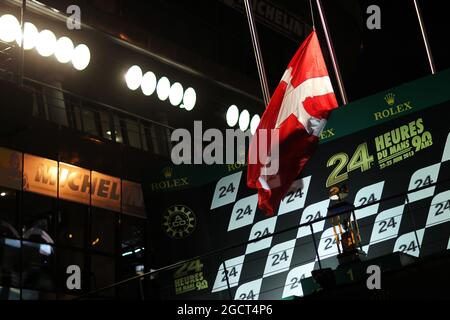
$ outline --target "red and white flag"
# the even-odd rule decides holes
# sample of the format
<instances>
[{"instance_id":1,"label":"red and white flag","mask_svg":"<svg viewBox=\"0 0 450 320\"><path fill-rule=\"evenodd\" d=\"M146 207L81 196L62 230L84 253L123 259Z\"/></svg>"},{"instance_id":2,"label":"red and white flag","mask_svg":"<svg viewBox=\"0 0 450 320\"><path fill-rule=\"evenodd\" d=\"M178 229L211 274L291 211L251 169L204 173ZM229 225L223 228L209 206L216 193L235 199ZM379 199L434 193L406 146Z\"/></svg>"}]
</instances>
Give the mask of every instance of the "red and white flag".
<instances>
[{"instance_id":1,"label":"red and white flag","mask_svg":"<svg viewBox=\"0 0 450 320\"><path fill-rule=\"evenodd\" d=\"M247 185L251 188L257 188L259 193L258 205L268 216L273 215L279 204L294 182L315 150L321 133L332 110L338 107L338 105L326 67L316 32L314 30L303 43L291 61L268 105L250 144L248 166ZM266 169L269 165L273 167L275 162L278 169L276 173L270 172ZM269 133L277 131L277 140ZM261 152L263 148L268 152ZM272 152L276 148L277 152Z\"/></svg>"}]
</instances>

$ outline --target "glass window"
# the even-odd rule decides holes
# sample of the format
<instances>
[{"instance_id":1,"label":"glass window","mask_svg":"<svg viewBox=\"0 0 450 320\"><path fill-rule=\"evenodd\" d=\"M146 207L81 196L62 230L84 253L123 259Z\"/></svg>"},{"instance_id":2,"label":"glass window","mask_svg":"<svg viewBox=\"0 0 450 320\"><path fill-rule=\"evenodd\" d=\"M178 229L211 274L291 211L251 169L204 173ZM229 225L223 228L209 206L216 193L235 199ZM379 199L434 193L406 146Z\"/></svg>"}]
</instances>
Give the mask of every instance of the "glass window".
<instances>
[{"instance_id":1,"label":"glass window","mask_svg":"<svg viewBox=\"0 0 450 320\"><path fill-rule=\"evenodd\" d=\"M66 108L69 121L69 126L74 129L76 129L82 131L81 116L81 111L79 107L79 103L75 101L70 100L70 96L65 95Z\"/></svg>"},{"instance_id":2,"label":"glass window","mask_svg":"<svg viewBox=\"0 0 450 320\"><path fill-rule=\"evenodd\" d=\"M25 241L23 241L23 259L22 280L24 288L48 291L53 291L55 286L54 262L55 256L54 247L48 244L36 243Z\"/></svg>"},{"instance_id":3,"label":"glass window","mask_svg":"<svg viewBox=\"0 0 450 320\"><path fill-rule=\"evenodd\" d=\"M124 215L122 219L121 228L121 245L120 268L119 280L124 280L145 272L144 266L145 260L145 226L146 220ZM123 289L118 292L120 298L129 299L139 299L143 289L141 281L137 280L129 283L123 287Z\"/></svg>"},{"instance_id":4,"label":"glass window","mask_svg":"<svg viewBox=\"0 0 450 320\"><path fill-rule=\"evenodd\" d=\"M123 215L122 218L121 246L123 250L129 248L134 249L143 247L145 242L145 237L144 239L145 232L145 228L146 220L131 216Z\"/></svg>"},{"instance_id":5,"label":"glass window","mask_svg":"<svg viewBox=\"0 0 450 320\"><path fill-rule=\"evenodd\" d=\"M86 221L89 210L88 206L67 201L60 200L59 205L59 210L57 223L58 237L58 245L79 248L85 248L86 234L85 230L87 230Z\"/></svg>"},{"instance_id":6,"label":"glass window","mask_svg":"<svg viewBox=\"0 0 450 320\"><path fill-rule=\"evenodd\" d=\"M84 130L87 133L94 135L98 135L97 125L96 123L95 116L94 112L93 112L89 110L85 109L82 112L82 119Z\"/></svg>"},{"instance_id":7,"label":"glass window","mask_svg":"<svg viewBox=\"0 0 450 320\"><path fill-rule=\"evenodd\" d=\"M0 299L5 299L6 292L10 293L9 287L18 287L20 283L20 235L18 231L18 210L19 206L20 192L5 188L0 187L0 285L5 286L2 293L4 297Z\"/></svg>"},{"instance_id":8,"label":"glass window","mask_svg":"<svg viewBox=\"0 0 450 320\"><path fill-rule=\"evenodd\" d=\"M43 292L32 290L23 289L22 292L22 299L25 300L54 300L56 299L56 295L53 293Z\"/></svg>"},{"instance_id":9,"label":"glass window","mask_svg":"<svg viewBox=\"0 0 450 320\"><path fill-rule=\"evenodd\" d=\"M55 243L54 230L54 210L57 200L52 198L47 197L31 193L24 192L23 199L22 231L23 239L34 242L53 244Z\"/></svg>"},{"instance_id":10,"label":"glass window","mask_svg":"<svg viewBox=\"0 0 450 320\"><path fill-rule=\"evenodd\" d=\"M158 154L158 146L157 142L155 126L153 125L149 125L149 126L144 128L146 136L148 150L151 150L154 154Z\"/></svg>"},{"instance_id":11,"label":"glass window","mask_svg":"<svg viewBox=\"0 0 450 320\"><path fill-rule=\"evenodd\" d=\"M144 271L145 243L145 224L146 220L124 215L122 219L121 242L121 273L120 277L123 279L129 278L141 273Z\"/></svg>"},{"instance_id":12,"label":"glass window","mask_svg":"<svg viewBox=\"0 0 450 320\"><path fill-rule=\"evenodd\" d=\"M116 230L116 224L117 214L113 212L102 209L96 208L92 208L91 224L90 247L95 251L112 254L115 252Z\"/></svg>"},{"instance_id":13,"label":"glass window","mask_svg":"<svg viewBox=\"0 0 450 320\"><path fill-rule=\"evenodd\" d=\"M19 199L20 199L18 191L0 187L0 237L5 238L12 238L17 239L21 237L17 230L18 222L18 217Z\"/></svg>"},{"instance_id":14,"label":"glass window","mask_svg":"<svg viewBox=\"0 0 450 320\"><path fill-rule=\"evenodd\" d=\"M0 286L0 301L7 300L20 300L20 289L16 288L14 288L4 287Z\"/></svg>"},{"instance_id":15,"label":"glass window","mask_svg":"<svg viewBox=\"0 0 450 320\"><path fill-rule=\"evenodd\" d=\"M142 148L140 138L140 134L139 123L128 119L124 122L126 122L128 141L129 145L133 147L141 149Z\"/></svg>"},{"instance_id":16,"label":"glass window","mask_svg":"<svg viewBox=\"0 0 450 320\"><path fill-rule=\"evenodd\" d=\"M90 280L91 286L90 290L95 290L111 285L115 283L115 263L114 259L102 256L93 255L91 258L91 276ZM113 297L115 293L114 287L113 289L99 293L100 296L107 297Z\"/></svg>"}]
</instances>

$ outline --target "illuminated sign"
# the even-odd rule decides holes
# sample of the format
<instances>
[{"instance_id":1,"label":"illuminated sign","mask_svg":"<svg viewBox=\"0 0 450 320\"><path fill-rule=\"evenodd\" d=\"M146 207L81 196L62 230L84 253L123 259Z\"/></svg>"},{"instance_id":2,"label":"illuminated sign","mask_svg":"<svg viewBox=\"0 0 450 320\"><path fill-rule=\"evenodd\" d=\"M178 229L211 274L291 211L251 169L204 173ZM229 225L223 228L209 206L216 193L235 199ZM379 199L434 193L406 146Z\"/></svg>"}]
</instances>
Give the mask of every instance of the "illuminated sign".
<instances>
[{"instance_id":1,"label":"illuminated sign","mask_svg":"<svg viewBox=\"0 0 450 320\"><path fill-rule=\"evenodd\" d=\"M21 188L22 180L22 154L18 152L14 151L8 149L0 148L0 185L9 188L17 190Z\"/></svg>"},{"instance_id":2,"label":"illuminated sign","mask_svg":"<svg viewBox=\"0 0 450 320\"><path fill-rule=\"evenodd\" d=\"M0 185L11 189L20 190L23 181L23 190L43 195L75 202L98 207L118 212L122 212L141 217L145 217L145 204L140 184L99 173L68 164L32 155L24 154L0 147ZM22 176L22 157L24 158L23 165L23 179Z\"/></svg>"},{"instance_id":3,"label":"illuminated sign","mask_svg":"<svg viewBox=\"0 0 450 320\"><path fill-rule=\"evenodd\" d=\"M256 0L252 2L253 10L258 21L272 29L275 30L289 38L295 41L304 36L305 32L305 23L301 21L301 19L294 15L292 13L277 6L272 2L265 0ZM238 11L244 12L244 4L242 0L220 0L220 1Z\"/></svg>"},{"instance_id":4,"label":"illuminated sign","mask_svg":"<svg viewBox=\"0 0 450 320\"><path fill-rule=\"evenodd\" d=\"M92 204L95 206L115 211L120 211L121 191L121 186L120 179L102 174L97 172L92 172L92 181L91 185L92 189Z\"/></svg>"}]
</instances>

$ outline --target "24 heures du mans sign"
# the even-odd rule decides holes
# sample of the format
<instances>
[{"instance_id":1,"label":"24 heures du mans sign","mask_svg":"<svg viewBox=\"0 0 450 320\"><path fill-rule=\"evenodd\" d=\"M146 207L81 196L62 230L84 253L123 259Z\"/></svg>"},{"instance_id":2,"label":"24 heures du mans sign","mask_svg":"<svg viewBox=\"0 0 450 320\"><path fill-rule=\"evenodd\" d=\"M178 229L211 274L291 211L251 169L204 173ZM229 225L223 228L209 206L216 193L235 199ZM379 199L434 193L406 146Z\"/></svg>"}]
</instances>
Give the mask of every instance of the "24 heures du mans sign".
<instances>
[{"instance_id":1,"label":"24 heures du mans sign","mask_svg":"<svg viewBox=\"0 0 450 320\"><path fill-rule=\"evenodd\" d=\"M247 188L245 168L226 166L220 170L215 180L199 184L195 174L191 175L180 167L165 168L159 178L149 179L143 183L147 200L156 199L152 217L152 238L155 244L155 262L161 267L179 261L277 232L327 215L329 203L328 190L330 186L345 183L351 188L347 200L357 207L400 194L404 194L391 200L371 205L356 212L360 226L364 251L372 258L400 251L415 257L421 257L448 249L450 230L450 184L445 182L450 176L450 129L447 118L439 115L447 114L450 101L450 70L434 76L422 79L353 103L333 113L318 150L283 201L275 216L268 218L258 210L256 192ZM300 279L311 276L311 271L318 267L310 229L298 228L257 242L228 250L216 255L190 261L180 267L160 275L161 286L165 288L163 294L165 298L252 299L279 299L303 294ZM323 267L337 267L337 251L330 222L314 223L314 235ZM172 180L187 177L192 187L169 184L167 188L158 188L153 183L165 179ZM425 190L413 191L429 185ZM228 266L226 279L224 265Z\"/></svg>"}]
</instances>

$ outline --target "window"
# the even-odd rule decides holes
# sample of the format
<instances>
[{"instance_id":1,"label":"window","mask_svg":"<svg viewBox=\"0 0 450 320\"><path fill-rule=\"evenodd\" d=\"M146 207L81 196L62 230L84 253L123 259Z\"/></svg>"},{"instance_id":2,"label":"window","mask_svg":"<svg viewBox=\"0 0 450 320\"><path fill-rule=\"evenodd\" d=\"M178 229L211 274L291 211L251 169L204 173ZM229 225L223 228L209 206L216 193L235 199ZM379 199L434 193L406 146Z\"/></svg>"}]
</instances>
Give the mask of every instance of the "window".
<instances>
[{"instance_id":1,"label":"window","mask_svg":"<svg viewBox=\"0 0 450 320\"><path fill-rule=\"evenodd\" d=\"M55 251L53 246L48 244L36 243L25 241L23 241L23 258L22 283L24 288L48 291L53 291L55 287L55 274L54 269Z\"/></svg>"},{"instance_id":2,"label":"window","mask_svg":"<svg viewBox=\"0 0 450 320\"><path fill-rule=\"evenodd\" d=\"M23 195L23 205L22 228L22 235L24 240L50 244L54 244L54 209L57 200L52 198L46 197L32 193L24 192Z\"/></svg>"},{"instance_id":3,"label":"window","mask_svg":"<svg viewBox=\"0 0 450 320\"><path fill-rule=\"evenodd\" d=\"M119 280L125 280L145 272L145 224L146 220L145 220L125 215L122 217L121 230L121 246L120 269ZM120 298L129 299L139 299L140 297L143 283L139 280L128 282L128 284L122 287L124 288L118 292Z\"/></svg>"},{"instance_id":4,"label":"window","mask_svg":"<svg viewBox=\"0 0 450 320\"><path fill-rule=\"evenodd\" d=\"M91 290L95 290L111 285L115 283L115 263L114 259L102 256L94 255L91 258ZM112 289L99 293L100 296L108 297L112 297L115 293L115 289Z\"/></svg>"},{"instance_id":5,"label":"window","mask_svg":"<svg viewBox=\"0 0 450 320\"><path fill-rule=\"evenodd\" d=\"M91 222L91 226L90 245L92 250L100 252L112 254L115 252L116 230L116 220L117 214L113 212L102 209L96 208L92 208Z\"/></svg>"},{"instance_id":6,"label":"window","mask_svg":"<svg viewBox=\"0 0 450 320\"><path fill-rule=\"evenodd\" d=\"M94 112L83 108L82 113L82 121L84 129L85 132L94 135L98 136L98 132L97 125Z\"/></svg>"},{"instance_id":7,"label":"window","mask_svg":"<svg viewBox=\"0 0 450 320\"><path fill-rule=\"evenodd\" d=\"M18 217L19 201L20 197L18 196L19 192L17 191L1 187L0 188L0 237L5 238L12 238L16 239L20 238L20 234L18 232Z\"/></svg>"},{"instance_id":8,"label":"window","mask_svg":"<svg viewBox=\"0 0 450 320\"><path fill-rule=\"evenodd\" d=\"M9 293L9 287L19 287L20 271L20 235L18 232L18 222L19 192L10 189L0 188L0 271L0 285L6 286L4 294L8 291Z\"/></svg>"},{"instance_id":9,"label":"window","mask_svg":"<svg viewBox=\"0 0 450 320\"><path fill-rule=\"evenodd\" d=\"M61 200L60 199L59 206L57 223L58 237L58 245L62 246L78 248L84 248L86 241L86 232L87 228L86 221L89 210L88 206L67 201Z\"/></svg>"},{"instance_id":10,"label":"window","mask_svg":"<svg viewBox=\"0 0 450 320\"><path fill-rule=\"evenodd\" d=\"M141 149L142 147L140 137L140 130L139 123L136 122L131 120L125 120L127 129L128 144L133 147Z\"/></svg>"},{"instance_id":11,"label":"window","mask_svg":"<svg viewBox=\"0 0 450 320\"><path fill-rule=\"evenodd\" d=\"M54 244L54 226L53 228L54 218L53 211L56 203L56 199L46 197L32 193L24 192L23 197L22 231L23 239L34 242Z\"/></svg>"},{"instance_id":12,"label":"window","mask_svg":"<svg viewBox=\"0 0 450 320\"><path fill-rule=\"evenodd\" d=\"M145 237L145 220L125 215L124 215L122 219L121 242L121 278L125 279L136 275L144 271Z\"/></svg>"},{"instance_id":13,"label":"window","mask_svg":"<svg viewBox=\"0 0 450 320\"><path fill-rule=\"evenodd\" d=\"M2 287L0 285L0 301L7 300L20 300L20 289L16 288Z\"/></svg>"}]
</instances>

